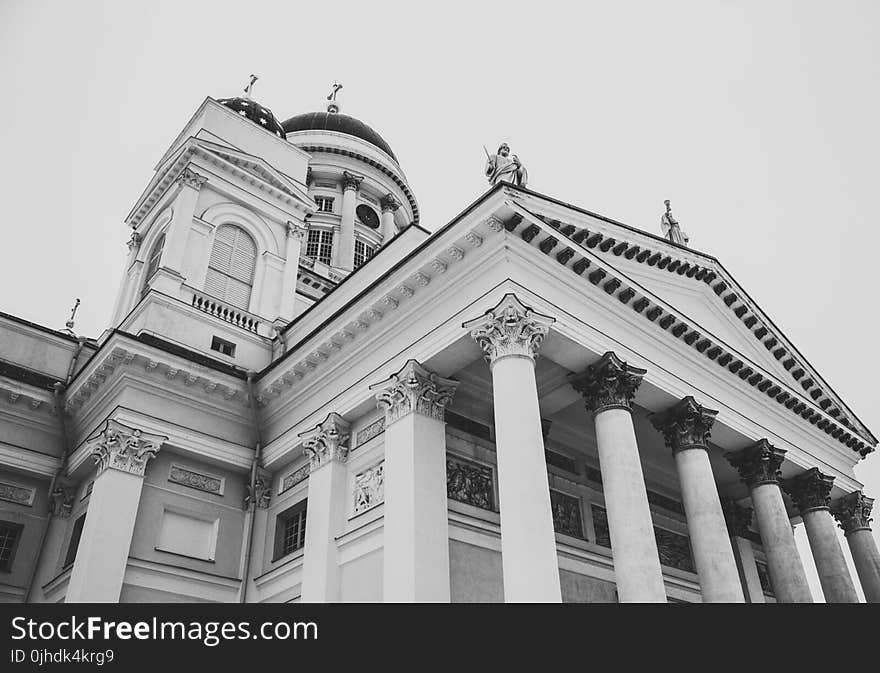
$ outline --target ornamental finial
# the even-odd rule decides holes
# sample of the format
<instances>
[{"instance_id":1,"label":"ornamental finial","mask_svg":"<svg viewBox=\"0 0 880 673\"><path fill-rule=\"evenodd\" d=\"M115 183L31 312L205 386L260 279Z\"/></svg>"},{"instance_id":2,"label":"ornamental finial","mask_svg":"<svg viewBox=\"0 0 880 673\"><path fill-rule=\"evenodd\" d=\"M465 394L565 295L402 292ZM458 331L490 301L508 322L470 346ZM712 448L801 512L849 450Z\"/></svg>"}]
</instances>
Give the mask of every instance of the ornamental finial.
<instances>
[{"instance_id":1,"label":"ornamental finial","mask_svg":"<svg viewBox=\"0 0 880 673\"><path fill-rule=\"evenodd\" d=\"M253 99L252 98L252 90L255 83L259 77L251 73L249 81L244 90L245 97L249 100Z\"/></svg>"},{"instance_id":2,"label":"ornamental finial","mask_svg":"<svg viewBox=\"0 0 880 673\"><path fill-rule=\"evenodd\" d=\"M79 306L81 302L79 298L76 298L75 305L72 307L70 319L65 323L66 331L72 335L72 336L76 336L73 330L75 323L75 315Z\"/></svg>"},{"instance_id":3,"label":"ornamental finial","mask_svg":"<svg viewBox=\"0 0 880 673\"><path fill-rule=\"evenodd\" d=\"M343 85L335 81L334 82L331 89L331 93L327 96L327 100L331 101L326 108L329 113L338 113L340 108L339 104L337 103L336 98L338 91L342 89Z\"/></svg>"}]
</instances>

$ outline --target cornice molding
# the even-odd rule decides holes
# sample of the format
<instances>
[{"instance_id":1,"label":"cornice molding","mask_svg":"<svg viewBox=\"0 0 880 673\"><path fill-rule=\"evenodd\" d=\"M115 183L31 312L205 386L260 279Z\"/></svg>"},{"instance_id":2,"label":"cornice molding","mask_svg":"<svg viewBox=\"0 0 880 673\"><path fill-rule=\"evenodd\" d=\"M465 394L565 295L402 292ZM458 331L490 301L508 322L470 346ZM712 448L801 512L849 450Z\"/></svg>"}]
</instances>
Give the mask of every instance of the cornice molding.
<instances>
[{"instance_id":1,"label":"cornice molding","mask_svg":"<svg viewBox=\"0 0 880 673\"><path fill-rule=\"evenodd\" d=\"M728 280L719 280L721 270L682 261L673 255L686 254L668 245L661 251L634 246L603 234L557 220L548 221L525 208L515 200L508 200L507 204L515 213L504 222L504 229L549 256L554 256L558 263L568 268L619 301L728 371L864 457L874 449L871 444L863 440L853 422L845 418L837 420L842 411L831 407L830 397L820 400L824 393L817 387L810 394L811 400L806 400L786 385L746 364L745 358L715 337L705 334L666 302L643 289L625 275L600 258L600 254L625 257L647 265L668 269L710 285L718 296L722 296ZM779 360L785 352L777 354L779 337L763 338L771 331L763 324L752 331ZM782 363L796 381L803 377L807 366L790 356ZM750 330L759 321L756 316L740 312L739 316ZM800 382L805 391L816 386L812 376ZM725 295L725 302L729 308L734 302ZM561 246L560 240L569 243Z\"/></svg>"}]
</instances>

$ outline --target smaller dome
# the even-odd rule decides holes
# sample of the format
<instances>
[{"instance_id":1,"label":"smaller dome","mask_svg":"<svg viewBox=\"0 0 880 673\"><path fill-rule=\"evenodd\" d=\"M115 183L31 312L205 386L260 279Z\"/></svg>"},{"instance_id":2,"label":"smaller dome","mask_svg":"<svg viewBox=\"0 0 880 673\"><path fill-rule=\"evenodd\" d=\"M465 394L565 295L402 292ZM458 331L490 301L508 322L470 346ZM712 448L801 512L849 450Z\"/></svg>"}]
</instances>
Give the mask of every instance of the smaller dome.
<instances>
[{"instance_id":1,"label":"smaller dome","mask_svg":"<svg viewBox=\"0 0 880 673\"><path fill-rule=\"evenodd\" d=\"M219 103L225 106L256 124L281 138L285 138L285 133L283 128L271 111L258 103L250 99L241 97L218 99Z\"/></svg>"}]
</instances>

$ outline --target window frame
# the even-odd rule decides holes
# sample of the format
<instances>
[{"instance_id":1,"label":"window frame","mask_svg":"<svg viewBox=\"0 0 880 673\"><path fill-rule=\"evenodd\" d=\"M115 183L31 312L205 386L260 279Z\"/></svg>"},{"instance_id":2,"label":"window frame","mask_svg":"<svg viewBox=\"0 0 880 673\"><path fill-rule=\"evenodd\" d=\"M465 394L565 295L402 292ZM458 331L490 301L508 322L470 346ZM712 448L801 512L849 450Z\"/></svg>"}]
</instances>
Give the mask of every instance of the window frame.
<instances>
[{"instance_id":1,"label":"window frame","mask_svg":"<svg viewBox=\"0 0 880 673\"><path fill-rule=\"evenodd\" d=\"M210 247L203 286L205 293L225 303L244 311L249 311L254 298L254 292L256 284L259 260L259 247L255 238L247 229L236 222L224 222L216 226ZM237 238L233 239L229 265L226 271L213 265L216 247L220 243L228 245L225 241L217 241L217 235L226 228L230 228L248 240L253 247L253 262L249 280L246 281L232 273ZM247 299L242 306L229 296L229 280L248 287ZM218 292L213 288L209 289L209 277L212 271L218 275L224 277L224 288L222 292Z\"/></svg>"},{"instance_id":2,"label":"window frame","mask_svg":"<svg viewBox=\"0 0 880 673\"><path fill-rule=\"evenodd\" d=\"M326 213L333 214L334 210L335 196L316 195L314 198L317 206L317 213Z\"/></svg>"},{"instance_id":3,"label":"window frame","mask_svg":"<svg viewBox=\"0 0 880 673\"><path fill-rule=\"evenodd\" d=\"M24 524L7 520L0 520L0 528L7 528L14 532L15 536L10 547L8 558L4 561L0 558L0 572L7 573L12 573L15 560L25 527Z\"/></svg>"},{"instance_id":4,"label":"window frame","mask_svg":"<svg viewBox=\"0 0 880 673\"><path fill-rule=\"evenodd\" d=\"M354 269L357 269L371 259L376 254L377 247L372 245L360 238L356 237L354 245ZM358 250L359 246L363 249L360 253Z\"/></svg>"},{"instance_id":5,"label":"window frame","mask_svg":"<svg viewBox=\"0 0 880 673\"><path fill-rule=\"evenodd\" d=\"M84 512L74 520L63 564L61 569L66 569L74 565L78 552L87 513L88 512Z\"/></svg>"},{"instance_id":6,"label":"window frame","mask_svg":"<svg viewBox=\"0 0 880 673\"><path fill-rule=\"evenodd\" d=\"M308 499L306 498L297 502L275 516L275 524L272 563L276 562L304 549L306 529ZM296 519L300 528L294 535L301 539L301 544L289 549L284 545L288 535L287 524Z\"/></svg>"},{"instance_id":7,"label":"window frame","mask_svg":"<svg viewBox=\"0 0 880 673\"><path fill-rule=\"evenodd\" d=\"M306 238L304 256L327 265L331 266L333 251L334 239L333 230L314 227L309 229ZM310 254L311 246L314 246L314 254ZM326 255L321 253L326 251ZM315 240L312 240L314 234Z\"/></svg>"},{"instance_id":8,"label":"window frame","mask_svg":"<svg viewBox=\"0 0 880 673\"><path fill-rule=\"evenodd\" d=\"M145 258L144 265L144 276L141 289L141 298L145 295L148 290L148 284L156 274L160 267L161 259L166 241L166 232L168 231L164 230L159 233L150 250L150 254ZM152 265L155 260L155 267L150 271Z\"/></svg>"}]
</instances>

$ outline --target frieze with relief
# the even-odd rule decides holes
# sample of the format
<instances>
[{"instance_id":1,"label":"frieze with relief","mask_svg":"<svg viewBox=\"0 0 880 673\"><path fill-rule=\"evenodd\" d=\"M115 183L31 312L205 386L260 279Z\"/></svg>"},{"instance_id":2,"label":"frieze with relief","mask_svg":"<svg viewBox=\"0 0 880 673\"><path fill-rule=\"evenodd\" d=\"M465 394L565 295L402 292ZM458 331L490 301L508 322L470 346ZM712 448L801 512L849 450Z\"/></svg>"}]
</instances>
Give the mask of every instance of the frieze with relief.
<instances>
[{"instance_id":1,"label":"frieze with relief","mask_svg":"<svg viewBox=\"0 0 880 673\"><path fill-rule=\"evenodd\" d=\"M447 467L447 498L490 511L496 511L494 501L494 489L492 471L490 467L486 466L454 456L448 455L446 463Z\"/></svg>"}]
</instances>

